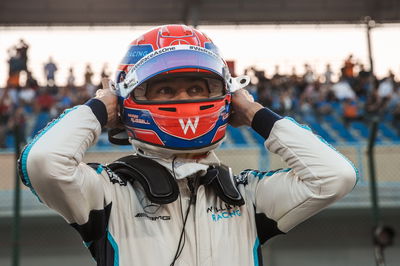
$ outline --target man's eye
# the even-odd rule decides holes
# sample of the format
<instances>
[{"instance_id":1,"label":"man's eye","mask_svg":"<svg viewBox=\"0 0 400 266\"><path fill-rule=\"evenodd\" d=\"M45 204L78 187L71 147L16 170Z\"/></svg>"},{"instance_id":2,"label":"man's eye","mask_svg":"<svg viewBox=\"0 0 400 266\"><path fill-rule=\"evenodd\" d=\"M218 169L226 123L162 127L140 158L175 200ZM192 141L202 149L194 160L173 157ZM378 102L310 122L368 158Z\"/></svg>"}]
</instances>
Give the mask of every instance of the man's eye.
<instances>
[{"instance_id":1,"label":"man's eye","mask_svg":"<svg viewBox=\"0 0 400 266\"><path fill-rule=\"evenodd\" d=\"M161 87L163 88L159 88L157 92L159 93L157 94L168 95L172 95L174 92L172 88L170 87Z\"/></svg>"},{"instance_id":2,"label":"man's eye","mask_svg":"<svg viewBox=\"0 0 400 266\"><path fill-rule=\"evenodd\" d=\"M190 94L199 94L203 93L205 89L203 87L199 86L192 86L194 87L190 87L189 90L188 90Z\"/></svg>"}]
</instances>

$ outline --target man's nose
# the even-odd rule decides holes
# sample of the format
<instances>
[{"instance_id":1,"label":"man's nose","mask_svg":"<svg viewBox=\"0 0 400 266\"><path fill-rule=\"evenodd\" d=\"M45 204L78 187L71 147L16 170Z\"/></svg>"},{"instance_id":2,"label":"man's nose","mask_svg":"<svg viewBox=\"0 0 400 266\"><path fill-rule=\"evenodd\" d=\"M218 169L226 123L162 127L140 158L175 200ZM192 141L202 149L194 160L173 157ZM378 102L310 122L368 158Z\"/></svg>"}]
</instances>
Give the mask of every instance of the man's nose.
<instances>
[{"instance_id":1,"label":"man's nose","mask_svg":"<svg viewBox=\"0 0 400 266\"><path fill-rule=\"evenodd\" d=\"M175 95L174 99L177 100L186 100L191 98L188 94L186 90L184 89L180 89L176 95Z\"/></svg>"}]
</instances>

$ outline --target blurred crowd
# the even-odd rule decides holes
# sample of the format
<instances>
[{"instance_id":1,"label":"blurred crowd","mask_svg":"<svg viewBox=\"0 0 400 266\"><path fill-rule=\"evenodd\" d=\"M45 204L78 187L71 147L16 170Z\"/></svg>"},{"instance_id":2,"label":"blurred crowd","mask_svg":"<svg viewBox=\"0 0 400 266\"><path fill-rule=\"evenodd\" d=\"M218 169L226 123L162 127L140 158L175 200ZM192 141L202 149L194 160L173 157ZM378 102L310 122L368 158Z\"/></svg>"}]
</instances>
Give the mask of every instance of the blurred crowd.
<instances>
[{"instance_id":1,"label":"blurred crowd","mask_svg":"<svg viewBox=\"0 0 400 266\"><path fill-rule=\"evenodd\" d=\"M271 77L267 77L264 71L251 67L245 70L245 74L250 75L253 81L247 88L251 93L256 101L282 115L293 116L306 123L317 122L322 122L327 115L334 115L347 126L353 121L369 122L372 117L378 116L380 120L391 123L400 136L400 96L399 89L400 85L392 71L388 72L386 77L378 79L362 64L353 59L353 55L349 55L343 62L339 73L333 73L331 66L327 64L324 72L319 74L315 73L309 64L305 64L303 74L299 75L293 67L291 74L281 74L279 66L275 66L275 72Z\"/></svg>"},{"instance_id":2,"label":"blurred crowd","mask_svg":"<svg viewBox=\"0 0 400 266\"><path fill-rule=\"evenodd\" d=\"M291 116L303 122L322 122L325 115L334 115L340 118L346 126L353 121L362 121L367 123L371 117L378 116L387 121L400 133L400 104L399 85L393 73L389 72L386 77L380 80L376 79L364 65L358 62L350 55L344 60L340 73L335 73L328 63L323 73L315 73L310 64L306 64L299 75L294 67L290 74L281 74L280 69L277 65L272 76L267 76L263 70L252 67L247 68L244 74L249 75L252 81L246 89L252 94L256 101L282 115ZM92 97L100 85L92 81L95 74L88 63L84 72L79 74L84 76L84 84L76 85L74 68L70 68L65 86L58 86L56 79L58 68L51 56L43 66L43 72L45 79L45 84L40 84L28 69L28 53L29 45L22 39L19 43L9 49L8 56L9 74L6 87L0 89L0 148L12 148L15 133L18 132L23 143L32 138L53 119L57 117L63 110L85 102ZM110 75L105 63L102 71L96 74L102 78Z\"/></svg>"},{"instance_id":3,"label":"blurred crowd","mask_svg":"<svg viewBox=\"0 0 400 266\"><path fill-rule=\"evenodd\" d=\"M45 83L40 86L38 81L32 74L28 67L28 60L27 53L29 46L22 39L18 44L12 47L8 50L9 60L8 58L9 72L6 87L0 89L0 148L12 148L14 144L14 136L17 131L23 144L32 138L51 121L58 116L66 109L76 105L82 104L92 97L100 85L93 82L94 73L90 64L87 64L84 73L80 73L84 76L84 83L77 86L74 69L69 67L69 72L65 86L60 86L56 83L57 65L51 57L48 60L43 66L43 72L45 79ZM110 76L107 65L105 63L100 74L101 78Z\"/></svg>"}]
</instances>

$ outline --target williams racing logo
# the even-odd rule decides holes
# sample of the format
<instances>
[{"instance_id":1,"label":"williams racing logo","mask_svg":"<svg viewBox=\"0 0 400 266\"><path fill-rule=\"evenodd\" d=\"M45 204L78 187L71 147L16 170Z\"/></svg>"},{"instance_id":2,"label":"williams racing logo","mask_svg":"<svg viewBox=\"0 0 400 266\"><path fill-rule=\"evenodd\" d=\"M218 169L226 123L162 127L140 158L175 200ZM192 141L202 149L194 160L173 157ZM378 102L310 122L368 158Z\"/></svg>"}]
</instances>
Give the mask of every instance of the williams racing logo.
<instances>
[{"instance_id":1,"label":"williams racing logo","mask_svg":"<svg viewBox=\"0 0 400 266\"><path fill-rule=\"evenodd\" d=\"M181 118L180 120L179 118L179 122L183 131L184 135L186 135L189 128L190 128L194 135L196 132L199 121L199 117L195 117L194 120L194 124L191 119L192 118L188 118L186 122Z\"/></svg>"},{"instance_id":2,"label":"williams racing logo","mask_svg":"<svg viewBox=\"0 0 400 266\"><path fill-rule=\"evenodd\" d=\"M211 206L207 208L207 214L211 214L211 219L215 222L241 216L241 213L239 208L238 207L234 207L228 204L225 204L221 206Z\"/></svg>"}]
</instances>

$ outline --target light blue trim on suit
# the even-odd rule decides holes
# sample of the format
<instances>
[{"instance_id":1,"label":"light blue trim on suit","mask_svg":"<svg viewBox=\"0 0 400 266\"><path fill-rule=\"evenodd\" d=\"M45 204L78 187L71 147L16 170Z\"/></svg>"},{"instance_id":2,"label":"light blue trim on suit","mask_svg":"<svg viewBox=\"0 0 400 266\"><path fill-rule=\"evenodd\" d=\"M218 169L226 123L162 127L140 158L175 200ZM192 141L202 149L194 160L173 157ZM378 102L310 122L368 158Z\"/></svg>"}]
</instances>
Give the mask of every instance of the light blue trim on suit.
<instances>
[{"instance_id":1,"label":"light blue trim on suit","mask_svg":"<svg viewBox=\"0 0 400 266\"><path fill-rule=\"evenodd\" d=\"M293 169L291 168L287 168L283 169L273 170L266 172L262 172L255 170L250 171L250 175L251 174L256 177L260 180L267 176L271 176L277 173L281 173L288 172Z\"/></svg>"},{"instance_id":2,"label":"light blue trim on suit","mask_svg":"<svg viewBox=\"0 0 400 266\"><path fill-rule=\"evenodd\" d=\"M27 171L27 161L29 153L33 146L39 139L41 137L50 129L57 123L66 115L70 112L79 107L77 106L73 107L73 108L65 110L58 118L54 120L50 123L35 136L33 140L29 143L23 151L23 152L21 156L21 166L22 176L23 182L25 186L29 187L33 194L40 200L36 192L33 188Z\"/></svg>"},{"instance_id":3,"label":"light blue trim on suit","mask_svg":"<svg viewBox=\"0 0 400 266\"><path fill-rule=\"evenodd\" d=\"M87 242L83 241L84 246L87 248L88 248L92 245L93 241L91 241Z\"/></svg>"},{"instance_id":4,"label":"light blue trim on suit","mask_svg":"<svg viewBox=\"0 0 400 266\"><path fill-rule=\"evenodd\" d=\"M96 173L99 174L104 170L103 165L100 164L100 166L99 164L96 170Z\"/></svg>"},{"instance_id":5,"label":"light blue trim on suit","mask_svg":"<svg viewBox=\"0 0 400 266\"><path fill-rule=\"evenodd\" d=\"M107 229L107 238L114 250L114 266L119 266L119 250L118 245L115 241L113 237L109 231Z\"/></svg>"},{"instance_id":6,"label":"light blue trim on suit","mask_svg":"<svg viewBox=\"0 0 400 266\"><path fill-rule=\"evenodd\" d=\"M259 249L260 243L258 237L257 237L254 244L253 249L253 254L254 266L259 266L258 247Z\"/></svg>"},{"instance_id":7,"label":"light blue trim on suit","mask_svg":"<svg viewBox=\"0 0 400 266\"><path fill-rule=\"evenodd\" d=\"M315 134L318 138L321 141L329 147L335 151L341 156L351 165L354 170L356 174L356 184L357 184L360 178L360 175L358 170L355 166L348 158L343 155L330 144L324 139L320 136ZM285 119L287 119L291 121L300 127L310 131L312 132L311 128L306 125L299 124L299 123L292 118L290 117L285 117Z\"/></svg>"}]
</instances>

